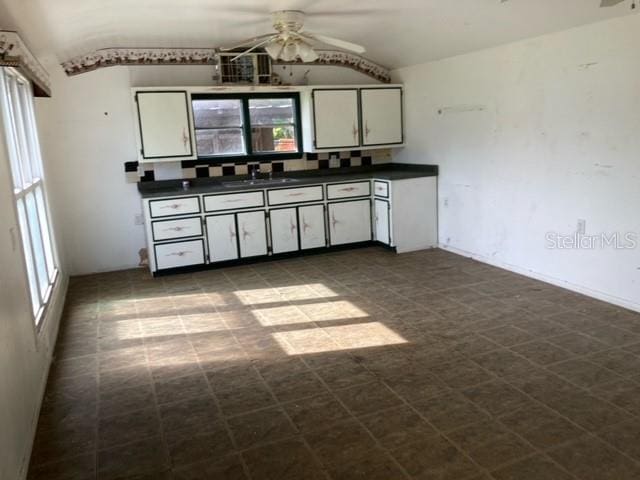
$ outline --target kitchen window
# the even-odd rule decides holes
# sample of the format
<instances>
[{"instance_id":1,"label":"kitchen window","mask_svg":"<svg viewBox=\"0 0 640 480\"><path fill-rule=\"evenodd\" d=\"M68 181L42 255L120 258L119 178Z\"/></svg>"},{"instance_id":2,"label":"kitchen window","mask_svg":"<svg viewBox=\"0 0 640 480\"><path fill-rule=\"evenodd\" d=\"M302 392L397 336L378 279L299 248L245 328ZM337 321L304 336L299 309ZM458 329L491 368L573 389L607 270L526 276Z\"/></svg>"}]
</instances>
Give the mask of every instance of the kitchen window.
<instances>
[{"instance_id":1,"label":"kitchen window","mask_svg":"<svg viewBox=\"0 0 640 480\"><path fill-rule=\"evenodd\" d=\"M213 161L267 160L301 158L302 150L299 97L298 93L261 93L263 94L226 95L192 94L192 105L198 158Z\"/></svg>"},{"instance_id":2,"label":"kitchen window","mask_svg":"<svg viewBox=\"0 0 640 480\"><path fill-rule=\"evenodd\" d=\"M3 125L14 190L14 195L34 317L35 323L39 324L49 300L58 272L54 244L51 233L43 173L41 154L36 128L32 87L28 80L14 69L5 67L0 69L0 104Z\"/></svg>"}]
</instances>

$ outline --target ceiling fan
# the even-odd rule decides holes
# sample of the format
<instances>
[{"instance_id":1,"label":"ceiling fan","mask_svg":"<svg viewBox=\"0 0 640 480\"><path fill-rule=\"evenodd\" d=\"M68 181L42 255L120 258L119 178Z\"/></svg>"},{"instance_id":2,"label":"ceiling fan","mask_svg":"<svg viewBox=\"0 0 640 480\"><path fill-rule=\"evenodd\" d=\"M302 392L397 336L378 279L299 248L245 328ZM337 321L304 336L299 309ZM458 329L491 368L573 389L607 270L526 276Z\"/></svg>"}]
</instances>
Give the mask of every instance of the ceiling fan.
<instances>
[{"instance_id":1,"label":"ceiling fan","mask_svg":"<svg viewBox=\"0 0 640 480\"><path fill-rule=\"evenodd\" d=\"M626 1L627 0L601 0L601 4L600 7L610 7L615 6L622 3ZM636 0L632 0L631 8L634 9L636 8Z\"/></svg>"},{"instance_id":2,"label":"ceiling fan","mask_svg":"<svg viewBox=\"0 0 640 480\"><path fill-rule=\"evenodd\" d=\"M313 62L318 58L318 54L313 48L313 44L319 43L336 47L340 49L354 52L360 54L365 53L365 48L353 43L319 34L303 31L305 13L296 9L271 12L273 26L276 32L263 35L244 41L232 47L220 49L224 51L232 51L244 47L250 47L233 58L232 62L258 48L264 48L273 60L282 60L288 62L299 59L303 62Z\"/></svg>"}]
</instances>

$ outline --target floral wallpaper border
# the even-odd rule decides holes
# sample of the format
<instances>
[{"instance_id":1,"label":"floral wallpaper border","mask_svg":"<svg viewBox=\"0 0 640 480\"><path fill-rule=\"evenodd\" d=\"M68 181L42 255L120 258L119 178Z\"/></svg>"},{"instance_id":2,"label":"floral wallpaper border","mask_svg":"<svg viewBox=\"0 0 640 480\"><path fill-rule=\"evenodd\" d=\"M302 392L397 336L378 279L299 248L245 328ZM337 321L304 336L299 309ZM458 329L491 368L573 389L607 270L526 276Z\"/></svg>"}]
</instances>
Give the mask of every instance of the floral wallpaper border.
<instances>
[{"instance_id":1,"label":"floral wallpaper border","mask_svg":"<svg viewBox=\"0 0 640 480\"><path fill-rule=\"evenodd\" d=\"M67 75L71 76L111 66L144 65L214 65L218 62L216 56L219 50L215 48L106 48L73 58L61 64ZM389 69L366 59L356 54L346 52L329 50L317 50L319 58L309 65L327 65L351 68L384 83L390 83L391 78ZM274 61L273 65L296 64L302 64L302 62L286 62Z\"/></svg>"}]
</instances>

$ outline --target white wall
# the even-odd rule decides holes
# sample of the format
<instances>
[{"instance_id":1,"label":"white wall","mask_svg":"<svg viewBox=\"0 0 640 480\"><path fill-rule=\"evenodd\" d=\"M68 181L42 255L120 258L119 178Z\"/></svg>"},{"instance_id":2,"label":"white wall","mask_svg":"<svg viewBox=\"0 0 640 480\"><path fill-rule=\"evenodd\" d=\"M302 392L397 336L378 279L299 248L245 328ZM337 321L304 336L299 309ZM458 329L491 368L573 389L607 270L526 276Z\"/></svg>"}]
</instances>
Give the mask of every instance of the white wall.
<instances>
[{"instance_id":1,"label":"white wall","mask_svg":"<svg viewBox=\"0 0 640 480\"><path fill-rule=\"evenodd\" d=\"M52 75L54 95L52 99L37 101L38 114L46 121L41 122L42 142L50 172L50 193L58 214L59 242L69 273L74 275L136 267L139 260L138 251L146 246L143 227L134 224L134 216L141 213L141 200L135 184L126 183L123 163L136 160L136 148L134 134L134 119L130 90L132 86L212 85L213 68L209 66L164 66L110 67L68 78L56 62L48 61L47 67ZM309 80L314 84L327 83L341 84L376 83L371 78L350 69L330 66L318 66L310 68ZM308 68L286 67L284 78L297 83Z\"/></svg>"},{"instance_id":2,"label":"white wall","mask_svg":"<svg viewBox=\"0 0 640 480\"><path fill-rule=\"evenodd\" d=\"M61 308L66 290L67 278L62 274L52 295L52 300L39 332L36 331L32 316L23 255L14 204L13 190L4 140L4 131L0 118L0 206L0 315L0 480L17 480L25 477L40 406L59 322Z\"/></svg>"},{"instance_id":3,"label":"white wall","mask_svg":"<svg viewBox=\"0 0 640 480\"><path fill-rule=\"evenodd\" d=\"M575 233L578 219L586 219L586 233L640 232L640 95L637 88L640 75L640 16L635 15L458 57L397 70L393 80L405 83L406 100L407 147L395 156L395 162L439 164L442 172L439 180L440 242L444 247L582 291L598 297L640 310L640 246L632 250L547 250L545 236L548 231Z\"/></svg>"}]
</instances>

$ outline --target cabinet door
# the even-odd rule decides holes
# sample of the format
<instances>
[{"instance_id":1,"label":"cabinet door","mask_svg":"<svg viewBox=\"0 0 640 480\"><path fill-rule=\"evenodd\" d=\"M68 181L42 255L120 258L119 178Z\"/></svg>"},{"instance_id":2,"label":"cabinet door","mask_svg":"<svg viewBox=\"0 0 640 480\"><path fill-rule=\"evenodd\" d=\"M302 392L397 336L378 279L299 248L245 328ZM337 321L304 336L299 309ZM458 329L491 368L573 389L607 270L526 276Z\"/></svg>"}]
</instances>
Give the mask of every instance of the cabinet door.
<instances>
[{"instance_id":1,"label":"cabinet door","mask_svg":"<svg viewBox=\"0 0 640 480\"><path fill-rule=\"evenodd\" d=\"M374 201L375 238L377 241L390 246L390 205L387 201L376 199Z\"/></svg>"},{"instance_id":2,"label":"cabinet door","mask_svg":"<svg viewBox=\"0 0 640 480\"><path fill-rule=\"evenodd\" d=\"M361 89L362 127L362 132L363 146L398 144L403 142L402 119L402 89L395 87L391 88L369 89Z\"/></svg>"},{"instance_id":3,"label":"cabinet door","mask_svg":"<svg viewBox=\"0 0 640 480\"><path fill-rule=\"evenodd\" d=\"M299 225L301 249L308 249L326 247L325 214L324 205L311 205L298 207Z\"/></svg>"},{"instance_id":4,"label":"cabinet door","mask_svg":"<svg viewBox=\"0 0 640 480\"><path fill-rule=\"evenodd\" d=\"M313 90L314 123L315 133L315 149L334 148L347 148L359 146L358 89L337 89L333 90Z\"/></svg>"},{"instance_id":5,"label":"cabinet door","mask_svg":"<svg viewBox=\"0 0 640 480\"><path fill-rule=\"evenodd\" d=\"M330 241L331 245L337 245L367 241L371 241L371 204L369 199L364 200L350 201L328 204L329 216Z\"/></svg>"},{"instance_id":6,"label":"cabinet door","mask_svg":"<svg viewBox=\"0 0 640 480\"><path fill-rule=\"evenodd\" d=\"M298 233L298 226L297 211L295 207L294 208L274 209L270 211L270 218L271 236L272 250L274 254L297 251L299 250Z\"/></svg>"},{"instance_id":7,"label":"cabinet door","mask_svg":"<svg viewBox=\"0 0 640 480\"><path fill-rule=\"evenodd\" d=\"M238 258L238 245L235 216L234 214L227 214L225 215L216 215L206 217L206 226L209 251L209 259L211 263L220 261L233 260Z\"/></svg>"},{"instance_id":8,"label":"cabinet door","mask_svg":"<svg viewBox=\"0 0 640 480\"><path fill-rule=\"evenodd\" d=\"M267 255L266 217L264 211L256 211L252 212L237 213L238 234L240 249L240 255L242 258Z\"/></svg>"},{"instance_id":9,"label":"cabinet door","mask_svg":"<svg viewBox=\"0 0 640 480\"><path fill-rule=\"evenodd\" d=\"M176 159L187 158L193 158L193 152L189 118L188 97L185 91L170 91L165 92L138 92L136 96L139 124L141 155L142 159L172 158Z\"/></svg>"}]
</instances>

